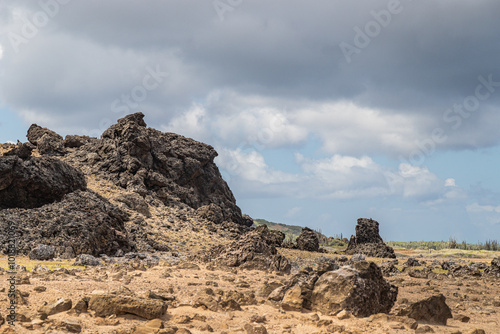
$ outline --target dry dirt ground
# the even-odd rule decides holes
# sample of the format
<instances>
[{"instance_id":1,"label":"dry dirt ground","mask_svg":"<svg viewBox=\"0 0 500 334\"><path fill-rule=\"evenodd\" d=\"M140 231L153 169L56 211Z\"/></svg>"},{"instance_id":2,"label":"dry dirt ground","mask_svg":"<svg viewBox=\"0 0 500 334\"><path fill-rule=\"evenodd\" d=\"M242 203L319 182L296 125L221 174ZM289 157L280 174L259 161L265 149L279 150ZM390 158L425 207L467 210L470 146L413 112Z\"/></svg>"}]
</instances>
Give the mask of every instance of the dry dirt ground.
<instances>
[{"instance_id":1,"label":"dry dirt ground","mask_svg":"<svg viewBox=\"0 0 500 334\"><path fill-rule=\"evenodd\" d=\"M25 266L30 270L37 264L43 264L52 270L49 274L31 275L29 284L16 285L19 291L29 294L26 305L18 305L19 319L24 315L29 321L16 323L15 328L6 324L0 327L0 333L69 333L63 320L71 320L80 324L82 333L264 333L262 326L270 333L419 333L427 326L421 323L418 330L408 328L403 317L394 316L398 310L408 304L440 293L444 294L455 319L449 319L447 326L427 325L436 333L482 333L474 330L481 329L488 333L499 333L500 311L500 279L452 277L442 270L437 270L439 275L434 280L413 278L404 273L386 279L399 287L398 299L389 316L379 315L366 318L351 317L341 320L337 317L308 311L299 312L283 311L260 295L265 282L287 282L291 275L234 269L227 271L215 270L202 264L188 265L185 259L178 262L173 258L161 260L159 265L145 270L117 270L117 264L98 267L71 267L71 259L52 262L30 261L24 257L18 257L16 262ZM165 290L171 296L166 314L161 319L165 327L161 330L139 328L149 321L133 315L113 316L103 318L94 316L93 311L77 314L72 310L51 315L45 320L37 319L37 311L44 303L60 297L71 299L74 305L81 299L92 295L95 290L110 290L125 286L138 296L146 299L150 290ZM235 291L241 293L241 310L232 309L214 312L194 305L197 293L210 288L216 296ZM302 265L314 267L315 259L325 254L281 249L282 254ZM6 316L8 283L6 273L0 273L0 314ZM0 267L7 268L7 258L0 257ZM462 315L471 318L467 323L459 320ZM481 258L474 261L488 262L490 258ZM45 291L37 292L40 286L46 287ZM370 259L379 264L381 259ZM331 257L340 256L335 254L325 255Z\"/></svg>"}]
</instances>

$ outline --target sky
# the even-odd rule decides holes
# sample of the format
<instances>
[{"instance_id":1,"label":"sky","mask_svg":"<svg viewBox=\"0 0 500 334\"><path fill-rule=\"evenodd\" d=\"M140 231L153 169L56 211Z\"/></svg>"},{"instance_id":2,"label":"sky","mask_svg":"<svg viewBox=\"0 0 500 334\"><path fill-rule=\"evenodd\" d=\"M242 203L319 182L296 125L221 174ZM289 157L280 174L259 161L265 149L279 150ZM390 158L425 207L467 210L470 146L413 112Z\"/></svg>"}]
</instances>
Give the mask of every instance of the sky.
<instances>
[{"instance_id":1,"label":"sky","mask_svg":"<svg viewBox=\"0 0 500 334\"><path fill-rule=\"evenodd\" d=\"M0 0L0 142L24 140L28 126L34 122L62 134L82 134L99 137L106 128L128 113L142 111L149 127L178 133L212 145L220 155L215 160L243 212L255 218L310 227L331 235L353 235L358 217L377 219L384 240L410 241L455 239L471 243L500 238L500 130L500 38L500 2L494 0L434 1L389 0L331 1L227 0L201 1L60 0L18 1Z\"/></svg>"}]
</instances>

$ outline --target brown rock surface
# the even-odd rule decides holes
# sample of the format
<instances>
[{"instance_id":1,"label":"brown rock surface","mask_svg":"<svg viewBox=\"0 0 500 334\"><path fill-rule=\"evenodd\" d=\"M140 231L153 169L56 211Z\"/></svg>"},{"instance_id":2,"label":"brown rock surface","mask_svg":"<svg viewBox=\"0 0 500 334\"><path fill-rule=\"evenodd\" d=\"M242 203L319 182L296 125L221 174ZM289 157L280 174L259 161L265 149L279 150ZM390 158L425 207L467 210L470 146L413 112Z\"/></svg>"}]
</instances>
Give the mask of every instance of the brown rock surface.
<instances>
[{"instance_id":1,"label":"brown rock surface","mask_svg":"<svg viewBox=\"0 0 500 334\"><path fill-rule=\"evenodd\" d=\"M435 295L415 303L411 305L407 308L401 311L400 311L399 315L407 316L414 319L418 321L423 321L435 324L442 325L447 325L447 319L452 318L452 314L450 309L446 303L446 299L444 295L440 294L441 295Z\"/></svg>"},{"instance_id":2,"label":"brown rock surface","mask_svg":"<svg viewBox=\"0 0 500 334\"><path fill-rule=\"evenodd\" d=\"M311 299L311 305L313 310L320 311L326 314L331 313L336 313L342 310L346 310L359 317L364 317L378 313L389 313L396 300L398 292L397 287L388 283L383 277L380 268L373 262L360 261L355 263L351 266L344 266L337 270L324 273L315 284Z\"/></svg>"},{"instance_id":3,"label":"brown rock surface","mask_svg":"<svg viewBox=\"0 0 500 334\"><path fill-rule=\"evenodd\" d=\"M114 315L133 314L146 319L153 319L162 317L165 313L167 309L167 305L159 300L151 299L144 299L132 296L109 294L95 294L90 298L88 308L93 311L94 311L97 316L104 317Z\"/></svg>"}]
</instances>

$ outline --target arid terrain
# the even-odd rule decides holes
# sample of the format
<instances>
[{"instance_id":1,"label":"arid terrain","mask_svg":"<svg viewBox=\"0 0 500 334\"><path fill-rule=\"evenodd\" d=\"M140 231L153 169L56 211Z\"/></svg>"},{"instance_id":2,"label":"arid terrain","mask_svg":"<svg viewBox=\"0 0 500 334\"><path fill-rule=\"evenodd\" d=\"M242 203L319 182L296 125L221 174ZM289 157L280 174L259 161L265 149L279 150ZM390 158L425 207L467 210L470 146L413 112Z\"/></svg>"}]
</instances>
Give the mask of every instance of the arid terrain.
<instances>
[{"instance_id":1,"label":"arid terrain","mask_svg":"<svg viewBox=\"0 0 500 334\"><path fill-rule=\"evenodd\" d=\"M454 276L441 269L434 269L434 278L413 278L405 272L386 278L400 289L396 303L389 315L379 314L374 316L358 318L351 316L346 319L310 311L283 311L280 306L267 300L266 286L272 283L283 284L290 280L291 275L253 270L232 269L227 271L215 270L202 264L164 254L156 266L135 268L127 265L114 263L95 267L72 267L73 260L49 261L31 261L23 256L16 261L28 268L29 283L17 286L25 296L26 305L19 305L18 320L14 333L67 333L68 323L77 323L83 333L265 333L258 329L263 326L270 333L415 333L408 318L397 316L398 310L413 302L438 294L443 294L452 311L453 319L449 319L447 325L427 325L436 333L481 333L474 329L482 329L487 333L497 333L500 319L500 279L466 276ZM133 315L98 317L91 311L79 313L74 309L78 302L100 290L108 290L126 289L143 299L148 299L152 290L167 298L168 309L157 324L163 324L163 330L141 329L149 323L146 319ZM210 290L217 296L235 295L237 303L224 310L213 311L196 306L196 298L200 292ZM295 259L301 267L310 266L314 269L317 258L327 256L335 259L338 255L281 249L280 253L291 259ZM71 299L73 309L55 314L42 321L37 312L45 303L58 298ZM419 257L419 253L413 253L419 260L428 262L449 260L449 258ZM5 294L0 303L1 310L7 309L8 300ZM0 327L2 334L11 332L12 327L5 324ZM476 262L487 263L495 253L490 256L472 260ZM46 272L39 268L36 273L32 270L36 265L51 269ZM8 282L3 278L0 289L8 289ZM2 257L1 267L6 267L7 257ZM471 260L456 258L455 261L467 263ZM380 264L383 260L376 258L368 258ZM425 323L419 323L419 328L425 328ZM420 271L422 266L412 268ZM399 270L406 267L398 264ZM402 263L405 257L397 259ZM253 331L247 328L253 326Z\"/></svg>"},{"instance_id":2,"label":"arid terrain","mask_svg":"<svg viewBox=\"0 0 500 334\"><path fill-rule=\"evenodd\" d=\"M174 134L165 134L146 127L141 113L122 119L105 132L101 139L73 136L65 139L47 129L33 125L28 132L29 143L0 145L0 225L4 229L14 223L16 232L16 326L8 325L9 287L7 235L2 235L3 254L0 258L0 333L287 333L497 333L500 319L500 252L447 250L440 251L393 249L385 244L379 234L379 222L360 217L347 247L320 249L317 234L306 227L295 241L284 242L285 234L260 226L252 229L250 217L242 215L231 192L212 161L216 154L212 147Z\"/></svg>"}]
</instances>

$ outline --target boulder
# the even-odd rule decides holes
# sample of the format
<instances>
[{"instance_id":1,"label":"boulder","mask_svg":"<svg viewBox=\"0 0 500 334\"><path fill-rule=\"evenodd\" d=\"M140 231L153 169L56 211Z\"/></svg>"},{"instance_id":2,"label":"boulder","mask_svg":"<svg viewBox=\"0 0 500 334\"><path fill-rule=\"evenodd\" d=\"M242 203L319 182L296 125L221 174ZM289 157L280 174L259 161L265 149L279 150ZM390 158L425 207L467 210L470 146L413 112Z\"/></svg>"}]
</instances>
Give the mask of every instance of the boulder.
<instances>
[{"instance_id":1,"label":"boulder","mask_svg":"<svg viewBox=\"0 0 500 334\"><path fill-rule=\"evenodd\" d=\"M13 208L34 208L61 200L63 196L74 191L86 189L86 183L85 178L81 171L59 160L48 157L31 157L30 159L24 160L17 156L2 156L0 159L0 209Z\"/></svg>"},{"instance_id":2,"label":"boulder","mask_svg":"<svg viewBox=\"0 0 500 334\"><path fill-rule=\"evenodd\" d=\"M46 128L42 128L36 124L32 124L28 130L27 137L30 143L34 145L38 148L40 154L45 155L63 155L67 152L64 147L64 142L62 137L53 131Z\"/></svg>"},{"instance_id":3,"label":"boulder","mask_svg":"<svg viewBox=\"0 0 500 334\"><path fill-rule=\"evenodd\" d=\"M146 299L133 296L121 295L114 294L108 293L110 294L95 294L90 298L88 306L89 310L93 310L96 316L103 317L107 317L113 315L133 314L149 320L162 317L165 313L167 309L167 305L161 301L154 299Z\"/></svg>"},{"instance_id":4,"label":"boulder","mask_svg":"<svg viewBox=\"0 0 500 334\"><path fill-rule=\"evenodd\" d=\"M45 244L40 244L31 250L29 254L29 259L32 260L40 260L44 261L53 259L55 256L55 248L51 246L43 245Z\"/></svg>"},{"instance_id":5,"label":"boulder","mask_svg":"<svg viewBox=\"0 0 500 334\"><path fill-rule=\"evenodd\" d=\"M348 246L346 250L346 254L355 254L357 253L364 254L371 257L392 258L396 257L393 249L385 244L379 234L379 223L375 220L363 218L359 218L357 222L356 231L356 236L351 236Z\"/></svg>"},{"instance_id":6,"label":"boulder","mask_svg":"<svg viewBox=\"0 0 500 334\"><path fill-rule=\"evenodd\" d=\"M38 312L47 314L49 316L58 313L67 311L71 309L72 305L72 301L69 299L64 298L60 298L52 301L45 305L39 308Z\"/></svg>"},{"instance_id":7,"label":"boulder","mask_svg":"<svg viewBox=\"0 0 500 334\"><path fill-rule=\"evenodd\" d=\"M218 265L230 267L239 267L243 269L272 270L286 273L290 272L291 266L288 260L283 256L277 253L276 247L274 246L275 240L275 235L270 231L266 225L261 225L245 234L237 240L226 246L224 245L216 246L207 252L202 253L199 257L206 262L212 261Z\"/></svg>"},{"instance_id":8,"label":"boulder","mask_svg":"<svg viewBox=\"0 0 500 334\"><path fill-rule=\"evenodd\" d=\"M91 255L85 254L80 254L72 265L75 266L96 266L101 265L101 262L95 257Z\"/></svg>"},{"instance_id":9,"label":"boulder","mask_svg":"<svg viewBox=\"0 0 500 334\"><path fill-rule=\"evenodd\" d=\"M422 321L433 324L442 325L447 325L447 319L452 318L451 310L446 303L445 295L442 294L433 296L412 304L408 307L400 311L398 315L407 316L414 319L418 321Z\"/></svg>"},{"instance_id":10,"label":"boulder","mask_svg":"<svg viewBox=\"0 0 500 334\"><path fill-rule=\"evenodd\" d=\"M35 149L35 146L28 142L29 143L22 143L18 141L17 146L12 149L4 154L4 156L17 156L22 159L25 160L30 158L33 150Z\"/></svg>"},{"instance_id":11,"label":"boulder","mask_svg":"<svg viewBox=\"0 0 500 334\"><path fill-rule=\"evenodd\" d=\"M344 266L337 270L324 273L315 283L311 298L311 307L313 311L319 311L325 314L336 314L342 310L345 310L358 317L365 317L379 313L389 313L396 300L398 292L397 287L388 283L383 277L380 268L373 262L360 261L352 264L352 266Z\"/></svg>"},{"instance_id":12,"label":"boulder","mask_svg":"<svg viewBox=\"0 0 500 334\"><path fill-rule=\"evenodd\" d=\"M304 227L301 232L301 234L297 237L296 241L297 247L298 249L303 250L315 252L319 252L319 239L317 235L314 231L307 227Z\"/></svg>"}]
</instances>

